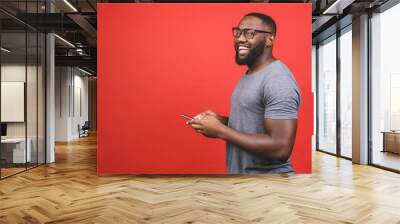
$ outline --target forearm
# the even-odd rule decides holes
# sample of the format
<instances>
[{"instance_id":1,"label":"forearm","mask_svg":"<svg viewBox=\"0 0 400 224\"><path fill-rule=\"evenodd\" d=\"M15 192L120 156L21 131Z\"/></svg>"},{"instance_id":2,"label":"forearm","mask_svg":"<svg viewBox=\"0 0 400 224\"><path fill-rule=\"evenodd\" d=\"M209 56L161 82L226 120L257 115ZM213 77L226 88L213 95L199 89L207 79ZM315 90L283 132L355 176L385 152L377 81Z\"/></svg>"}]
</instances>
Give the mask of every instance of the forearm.
<instances>
[{"instance_id":1,"label":"forearm","mask_svg":"<svg viewBox=\"0 0 400 224\"><path fill-rule=\"evenodd\" d=\"M226 126L225 126L218 137L239 146L244 150L252 154L262 157L266 159L287 160L289 156L287 152L288 152L287 145L284 141L275 139L270 136L266 134L249 134L240 132Z\"/></svg>"}]
</instances>

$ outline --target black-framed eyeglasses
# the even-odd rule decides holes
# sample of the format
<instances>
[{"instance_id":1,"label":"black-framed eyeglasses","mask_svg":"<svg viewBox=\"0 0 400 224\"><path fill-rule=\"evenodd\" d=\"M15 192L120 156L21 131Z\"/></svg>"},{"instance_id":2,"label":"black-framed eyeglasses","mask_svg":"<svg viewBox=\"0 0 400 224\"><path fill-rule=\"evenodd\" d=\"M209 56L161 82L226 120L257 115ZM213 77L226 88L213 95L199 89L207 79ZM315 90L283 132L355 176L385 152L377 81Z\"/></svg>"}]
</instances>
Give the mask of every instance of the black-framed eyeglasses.
<instances>
[{"instance_id":1,"label":"black-framed eyeglasses","mask_svg":"<svg viewBox=\"0 0 400 224\"><path fill-rule=\"evenodd\" d=\"M253 29L241 29L237 27L233 27L232 29L232 33L235 38L239 38L241 35L243 33L246 39L250 39L254 38L255 34L258 33L267 33L272 34L272 32L265 31L261 30Z\"/></svg>"}]
</instances>

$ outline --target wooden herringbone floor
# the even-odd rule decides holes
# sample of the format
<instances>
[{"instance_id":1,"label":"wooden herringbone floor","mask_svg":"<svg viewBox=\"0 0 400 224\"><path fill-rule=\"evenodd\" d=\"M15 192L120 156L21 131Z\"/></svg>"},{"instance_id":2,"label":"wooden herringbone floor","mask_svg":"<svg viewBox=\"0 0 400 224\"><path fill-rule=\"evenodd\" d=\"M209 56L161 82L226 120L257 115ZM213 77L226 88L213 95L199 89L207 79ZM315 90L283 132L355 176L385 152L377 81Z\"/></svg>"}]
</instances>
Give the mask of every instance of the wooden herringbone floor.
<instances>
[{"instance_id":1,"label":"wooden herringbone floor","mask_svg":"<svg viewBox=\"0 0 400 224\"><path fill-rule=\"evenodd\" d=\"M260 176L139 176L126 175L101 177L96 175L96 137L90 137L74 142L57 145L57 163L40 167L7 179L0 181L0 223L211 223L361 223L400 223L400 175L371 167L354 165L349 161L316 152L313 156L313 174L284 177L278 175Z\"/></svg>"}]
</instances>

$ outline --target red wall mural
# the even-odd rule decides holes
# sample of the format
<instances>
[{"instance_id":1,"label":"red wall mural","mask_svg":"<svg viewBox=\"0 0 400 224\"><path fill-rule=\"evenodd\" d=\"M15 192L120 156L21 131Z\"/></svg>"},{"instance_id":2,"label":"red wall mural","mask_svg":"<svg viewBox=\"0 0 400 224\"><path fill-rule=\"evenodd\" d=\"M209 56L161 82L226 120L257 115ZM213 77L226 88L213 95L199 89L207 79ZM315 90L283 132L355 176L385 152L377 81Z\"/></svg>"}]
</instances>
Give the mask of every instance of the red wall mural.
<instances>
[{"instance_id":1,"label":"red wall mural","mask_svg":"<svg viewBox=\"0 0 400 224\"><path fill-rule=\"evenodd\" d=\"M305 4L227 3L193 4L164 4L98 4L98 141L97 168L99 174L225 174L225 142L218 139L207 139L192 130L178 114L182 113L193 115L210 108L220 114L228 115L230 107L230 96L237 81L246 70L245 66L236 65L231 28L239 23L242 16L250 12L260 12L270 15L277 22L277 34L274 55L288 65L295 76L301 89L302 95L296 141L291 160L296 173L311 173L311 138L313 130L313 99L311 88L311 4Z\"/></svg>"}]
</instances>

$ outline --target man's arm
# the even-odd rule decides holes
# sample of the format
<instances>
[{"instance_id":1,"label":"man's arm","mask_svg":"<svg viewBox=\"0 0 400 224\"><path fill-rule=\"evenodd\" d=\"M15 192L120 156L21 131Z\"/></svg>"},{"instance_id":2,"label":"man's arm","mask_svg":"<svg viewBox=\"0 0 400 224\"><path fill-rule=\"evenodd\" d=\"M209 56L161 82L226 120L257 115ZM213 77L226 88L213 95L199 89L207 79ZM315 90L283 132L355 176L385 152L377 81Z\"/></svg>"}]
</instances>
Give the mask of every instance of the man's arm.
<instances>
[{"instance_id":1,"label":"man's arm","mask_svg":"<svg viewBox=\"0 0 400 224\"><path fill-rule=\"evenodd\" d=\"M209 115L207 115L200 120L196 119L190 121L189 124L198 132L208 137L216 138L217 137L223 139L241 147L244 150L252 154L268 159L273 159L285 161L290 157L295 139L297 127L297 119L273 119L265 118L264 123L265 133L261 134L249 134L237 131L221 123L217 117Z\"/></svg>"},{"instance_id":2,"label":"man's arm","mask_svg":"<svg viewBox=\"0 0 400 224\"><path fill-rule=\"evenodd\" d=\"M248 134L237 131L226 126L222 127L220 133L219 131L218 137L230 142L241 147L244 150L250 153L255 155L260 156L266 159L274 159L284 161L288 160L291 154L295 139L297 127L297 119L284 120L270 119L266 118L264 121L265 134Z\"/></svg>"}]
</instances>

